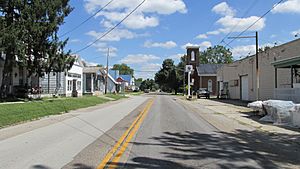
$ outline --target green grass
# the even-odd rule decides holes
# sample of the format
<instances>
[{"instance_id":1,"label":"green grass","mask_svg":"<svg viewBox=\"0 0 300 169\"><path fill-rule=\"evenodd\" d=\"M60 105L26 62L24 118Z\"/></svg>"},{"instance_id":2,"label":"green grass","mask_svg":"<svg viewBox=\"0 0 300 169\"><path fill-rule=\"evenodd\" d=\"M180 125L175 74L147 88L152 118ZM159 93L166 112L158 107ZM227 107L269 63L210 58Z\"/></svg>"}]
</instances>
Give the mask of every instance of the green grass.
<instances>
[{"instance_id":1,"label":"green grass","mask_svg":"<svg viewBox=\"0 0 300 169\"><path fill-rule=\"evenodd\" d=\"M107 99L98 97L90 96L86 96L78 98L60 98L44 100L38 101L21 103L11 104L6 104L0 105L0 128L11 125L26 121L37 119L46 116L53 115L65 113L71 110L93 106L104 103L110 101Z\"/></svg>"},{"instance_id":2,"label":"green grass","mask_svg":"<svg viewBox=\"0 0 300 169\"><path fill-rule=\"evenodd\" d=\"M111 98L117 100L124 98L128 98L128 97L122 94L106 94L105 97Z\"/></svg>"}]
</instances>

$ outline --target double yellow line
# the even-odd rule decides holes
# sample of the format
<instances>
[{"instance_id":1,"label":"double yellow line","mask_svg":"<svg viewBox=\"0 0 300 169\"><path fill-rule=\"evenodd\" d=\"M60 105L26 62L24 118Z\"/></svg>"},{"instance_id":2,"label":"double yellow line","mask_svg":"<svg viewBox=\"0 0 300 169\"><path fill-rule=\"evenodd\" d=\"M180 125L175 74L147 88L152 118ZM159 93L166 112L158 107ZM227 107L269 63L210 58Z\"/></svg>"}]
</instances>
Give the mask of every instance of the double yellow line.
<instances>
[{"instance_id":1,"label":"double yellow line","mask_svg":"<svg viewBox=\"0 0 300 169\"><path fill-rule=\"evenodd\" d=\"M105 157L102 161L97 168L98 169L102 169L107 167L111 168L115 168L118 167L117 164L128 146L129 143L134 136L138 130L141 124L145 118L147 114L153 103L153 99L151 99L146 105L145 107L131 125L120 138L118 141L111 150L107 153ZM108 165L109 161L112 164Z\"/></svg>"}]
</instances>

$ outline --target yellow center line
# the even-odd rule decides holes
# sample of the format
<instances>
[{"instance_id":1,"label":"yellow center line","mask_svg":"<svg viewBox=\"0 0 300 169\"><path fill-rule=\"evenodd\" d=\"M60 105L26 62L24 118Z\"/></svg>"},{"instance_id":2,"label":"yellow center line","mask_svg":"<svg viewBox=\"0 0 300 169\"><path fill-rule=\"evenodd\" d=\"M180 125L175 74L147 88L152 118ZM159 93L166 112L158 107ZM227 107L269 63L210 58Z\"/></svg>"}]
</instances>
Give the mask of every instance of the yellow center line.
<instances>
[{"instance_id":1,"label":"yellow center line","mask_svg":"<svg viewBox=\"0 0 300 169\"><path fill-rule=\"evenodd\" d=\"M113 169L119 166L117 166L117 165L119 161L126 149L127 149L128 145L134 136L137 132L140 126L148 113L148 112L150 109L153 103L153 102L152 100L148 106L147 106L144 114L143 114L141 118L130 133L126 139L125 143L122 145L119 151L113 160L111 162L112 164L113 165L108 168Z\"/></svg>"},{"instance_id":2,"label":"yellow center line","mask_svg":"<svg viewBox=\"0 0 300 169\"><path fill-rule=\"evenodd\" d=\"M148 106L150 109L150 105L152 105L153 101L154 100L150 100L147 104L145 108L143 110L134 121L131 125L120 138L118 141L111 150L107 153L105 157L102 161L98 166L97 169L101 169L105 168L105 167L109 161L113 156L119 148L131 131L137 123L141 118L146 111L148 111Z\"/></svg>"}]
</instances>

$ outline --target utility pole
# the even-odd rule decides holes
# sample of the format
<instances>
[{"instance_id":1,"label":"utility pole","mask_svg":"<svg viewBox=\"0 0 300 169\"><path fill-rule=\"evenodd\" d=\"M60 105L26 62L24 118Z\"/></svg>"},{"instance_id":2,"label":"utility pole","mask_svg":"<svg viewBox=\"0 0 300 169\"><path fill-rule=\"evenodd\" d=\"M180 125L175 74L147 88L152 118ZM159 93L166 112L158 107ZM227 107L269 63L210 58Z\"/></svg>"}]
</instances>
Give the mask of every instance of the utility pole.
<instances>
[{"instance_id":1,"label":"utility pole","mask_svg":"<svg viewBox=\"0 0 300 169\"><path fill-rule=\"evenodd\" d=\"M187 95L186 94L186 90L185 83L186 80L185 79L186 74L185 70L183 70L183 90L184 88L183 96ZM185 69L186 64L186 60L184 56L184 67Z\"/></svg>"},{"instance_id":2,"label":"utility pole","mask_svg":"<svg viewBox=\"0 0 300 169\"><path fill-rule=\"evenodd\" d=\"M256 100L259 100L260 98L259 87L260 85L259 80L260 74L259 69L258 58L259 60L258 56L259 48L258 44L259 46L258 41L258 33L256 30L256 37L255 35L256 41L256 83L257 81L256 86L257 86L256 93Z\"/></svg>"},{"instance_id":3,"label":"utility pole","mask_svg":"<svg viewBox=\"0 0 300 169\"><path fill-rule=\"evenodd\" d=\"M255 58L256 62L256 100L259 100L260 99L259 86L260 85L259 81L260 77L259 79L260 75L259 68L258 58L259 60L258 56L259 50L258 37L258 33L256 30L255 36L242 36L232 37L228 37L228 39L234 39L249 38L255 38L256 40L256 60Z\"/></svg>"},{"instance_id":4,"label":"utility pole","mask_svg":"<svg viewBox=\"0 0 300 169\"><path fill-rule=\"evenodd\" d=\"M109 74L108 70L109 71L108 67L109 63L109 49L108 47L107 55L107 59L106 70L106 74L105 87L105 94L107 94L108 84L108 72Z\"/></svg>"}]
</instances>

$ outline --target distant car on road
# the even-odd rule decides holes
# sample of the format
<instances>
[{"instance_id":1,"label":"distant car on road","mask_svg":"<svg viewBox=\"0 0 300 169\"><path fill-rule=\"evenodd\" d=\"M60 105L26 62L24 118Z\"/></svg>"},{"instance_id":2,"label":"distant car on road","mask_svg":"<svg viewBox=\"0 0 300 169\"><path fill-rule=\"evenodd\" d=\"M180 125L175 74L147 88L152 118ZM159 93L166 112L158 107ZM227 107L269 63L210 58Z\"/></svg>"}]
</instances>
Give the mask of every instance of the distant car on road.
<instances>
[{"instance_id":1,"label":"distant car on road","mask_svg":"<svg viewBox=\"0 0 300 169\"><path fill-rule=\"evenodd\" d=\"M150 89L145 89L144 91L145 93L149 93L150 91Z\"/></svg>"},{"instance_id":2,"label":"distant car on road","mask_svg":"<svg viewBox=\"0 0 300 169\"><path fill-rule=\"evenodd\" d=\"M205 97L207 99L211 98L210 97L210 93L206 88L202 88L198 90L197 93L197 98Z\"/></svg>"}]
</instances>

